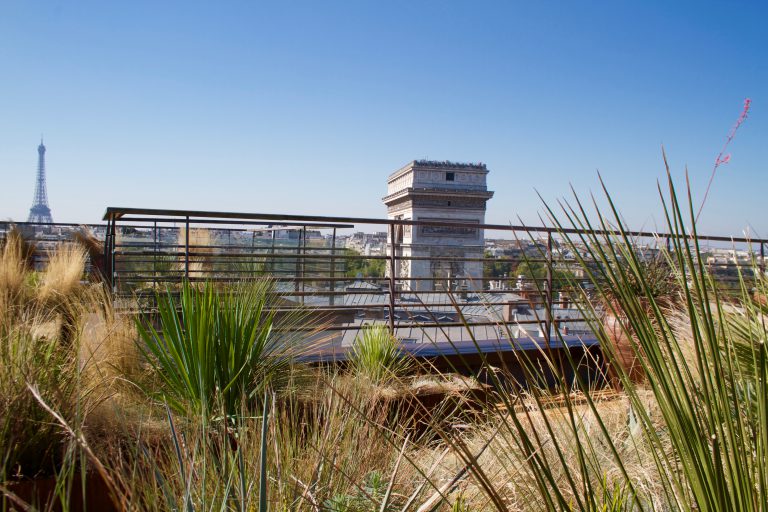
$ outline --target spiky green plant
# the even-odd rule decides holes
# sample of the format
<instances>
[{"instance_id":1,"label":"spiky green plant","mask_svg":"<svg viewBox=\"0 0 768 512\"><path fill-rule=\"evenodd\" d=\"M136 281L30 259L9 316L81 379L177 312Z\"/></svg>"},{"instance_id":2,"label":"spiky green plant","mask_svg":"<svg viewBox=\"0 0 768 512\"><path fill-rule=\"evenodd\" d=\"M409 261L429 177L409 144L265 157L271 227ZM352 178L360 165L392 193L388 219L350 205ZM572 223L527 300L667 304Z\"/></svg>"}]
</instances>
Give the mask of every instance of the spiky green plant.
<instances>
[{"instance_id":1,"label":"spiky green plant","mask_svg":"<svg viewBox=\"0 0 768 512\"><path fill-rule=\"evenodd\" d=\"M413 366L413 362L402 350L398 341L389 331L386 326L378 325L371 325L363 328L355 340L350 356L350 364L354 371L368 378L374 382L380 382L387 378L405 375Z\"/></svg>"},{"instance_id":2,"label":"spiky green plant","mask_svg":"<svg viewBox=\"0 0 768 512\"><path fill-rule=\"evenodd\" d=\"M671 238L671 251L664 254L676 273L684 301L683 313L688 320L689 339L684 338L670 326L664 304L656 298L616 208L608 194L611 218L598 214L600 233L594 230L578 200L575 207L566 209L567 218L588 230L580 240L592 249L592 258L603 263L604 274L600 276L608 285L607 293L613 296L627 321L622 327L633 341L657 404L667 439L662 440L657 425L646 412L636 387L628 385L627 374L620 375L637 415L639 429L652 448L655 464L666 494L672 506L684 510L764 510L766 506L766 466L768 419L741 392L750 381L758 382L751 395L754 404L765 403L768 367L764 349L765 325L752 339L753 365L740 365L736 356L740 343L728 329L728 305L719 294L717 284L704 265L697 233L692 199L681 202L669 176L667 198L662 202ZM607 347L606 333L596 324L592 327ZM748 308L736 306L747 316L752 315ZM749 302L749 295L740 298L743 305ZM632 288L640 284L641 295Z\"/></svg>"},{"instance_id":3,"label":"spiky green plant","mask_svg":"<svg viewBox=\"0 0 768 512\"><path fill-rule=\"evenodd\" d=\"M529 485L516 487L514 499L528 509L561 510L612 510L755 511L768 509L768 352L765 344L768 334L760 302L752 298L753 282L744 282L739 299L720 296L720 287L703 263L691 195L681 202L669 172L666 193L660 195L670 237L670 249L661 252L683 298L673 326L669 303L658 294L648 267L644 264L614 202L606 190L609 213L597 209L591 216L577 196L572 203L562 202L562 210L546 209L563 242L578 259L599 298L574 281L584 316L601 343L610 364L616 366L627 405L624 428L617 428L579 373L572 371L570 383L553 359L544 364L557 378L555 391L568 391L574 387L582 391L586 404L577 406L570 393L562 393L562 407L551 409L545 405L549 392L530 387L525 411L495 416L500 429L485 437L492 441L495 464L471 464L471 471L490 509L510 510L510 491L498 482L525 480ZM606 303L624 318L621 326L648 377L645 385L636 385L616 362L599 310ZM499 396L510 412L520 400L521 390L513 388ZM448 441L460 459L473 463L474 459L465 442ZM527 378L535 380L542 372L523 354L519 355ZM566 366L576 370L578 363L565 351Z\"/></svg>"},{"instance_id":4,"label":"spiky green plant","mask_svg":"<svg viewBox=\"0 0 768 512\"><path fill-rule=\"evenodd\" d=\"M158 328L149 314L142 315L136 323L141 340L140 347L152 365L161 384L159 394L178 412L194 412L208 415L215 412L216 404L221 404L225 416L239 414L241 397L258 396L289 366L301 347L302 333L294 328L301 319L300 314L288 314L278 318L269 302L276 299L272 281L262 280L220 288L209 282L198 285L184 282L177 297L170 289L156 294Z\"/></svg>"}]
</instances>

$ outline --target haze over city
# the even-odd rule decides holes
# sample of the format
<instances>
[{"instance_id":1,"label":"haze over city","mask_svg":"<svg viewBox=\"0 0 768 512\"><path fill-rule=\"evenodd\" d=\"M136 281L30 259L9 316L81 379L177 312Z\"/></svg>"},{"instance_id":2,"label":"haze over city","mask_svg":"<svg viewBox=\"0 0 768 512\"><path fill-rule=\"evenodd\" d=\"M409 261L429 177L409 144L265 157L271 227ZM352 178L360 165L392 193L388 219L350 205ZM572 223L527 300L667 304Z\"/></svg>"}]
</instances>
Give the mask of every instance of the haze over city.
<instances>
[{"instance_id":1,"label":"haze over city","mask_svg":"<svg viewBox=\"0 0 768 512\"><path fill-rule=\"evenodd\" d=\"M568 193L569 182L581 193L597 190L599 170L632 227L652 229L661 223L655 180L663 177L662 143L680 183L687 164L698 205L718 154L747 97L752 99L751 113L727 151L732 159L718 170L699 228L712 234L768 234L762 195L768 186L765 108L767 87L765 5L716 2L556 3L462 2L407 2L173 3L28 2L9 0L0 5L0 101L4 121L0 126L0 218L25 221L32 203L39 138L45 136L50 207L57 222L98 222L106 206L125 206L383 217L387 175L410 161L423 158L487 164L489 186L495 193L485 219L490 223L537 223L542 206L535 189L549 202Z\"/></svg>"}]
</instances>

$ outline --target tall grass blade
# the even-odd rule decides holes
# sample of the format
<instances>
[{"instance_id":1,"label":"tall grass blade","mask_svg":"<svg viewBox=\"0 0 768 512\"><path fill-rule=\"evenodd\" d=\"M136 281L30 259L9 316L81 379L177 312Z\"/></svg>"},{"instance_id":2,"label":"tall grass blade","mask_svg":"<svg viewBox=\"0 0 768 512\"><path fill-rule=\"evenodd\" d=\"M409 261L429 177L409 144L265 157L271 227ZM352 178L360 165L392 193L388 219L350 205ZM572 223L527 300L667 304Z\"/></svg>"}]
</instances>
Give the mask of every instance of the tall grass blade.
<instances>
[{"instance_id":1,"label":"tall grass blade","mask_svg":"<svg viewBox=\"0 0 768 512\"><path fill-rule=\"evenodd\" d=\"M268 483L267 465L269 421L269 404L270 394L265 391L263 402L263 409L260 448L259 489L259 512L268 512L268 503L267 499Z\"/></svg>"}]
</instances>

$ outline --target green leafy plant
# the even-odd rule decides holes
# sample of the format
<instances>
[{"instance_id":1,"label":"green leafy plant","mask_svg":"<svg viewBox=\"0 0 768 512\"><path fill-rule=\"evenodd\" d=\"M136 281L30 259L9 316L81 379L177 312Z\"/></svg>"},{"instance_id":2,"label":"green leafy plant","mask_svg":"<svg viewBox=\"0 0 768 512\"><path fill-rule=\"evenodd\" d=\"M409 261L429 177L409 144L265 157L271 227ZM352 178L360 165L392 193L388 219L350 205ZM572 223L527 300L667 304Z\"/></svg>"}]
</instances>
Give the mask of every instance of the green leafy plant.
<instances>
[{"instance_id":1,"label":"green leafy plant","mask_svg":"<svg viewBox=\"0 0 768 512\"><path fill-rule=\"evenodd\" d=\"M353 370L375 382L380 382L389 377L403 376L413 367L413 363L402 350L398 341L389 331L386 326L378 325L371 325L363 328L356 339L352 348L350 356L350 363Z\"/></svg>"},{"instance_id":2,"label":"green leafy plant","mask_svg":"<svg viewBox=\"0 0 768 512\"><path fill-rule=\"evenodd\" d=\"M616 327L624 334L647 379L638 384L625 369L617 368L621 391L611 393L614 405L602 403L601 395L578 369L579 363L568 350L553 357L544 349L534 359L524 352L517 353L522 375L505 377L504 371L488 372L503 408L489 411L491 428L472 428L472 434L459 437L444 428L440 434L453 455L465 464L474 484L472 502L487 510L656 510L709 511L766 510L768 482L768 370L768 329L764 320L765 282L752 276L763 275L758 266L741 275L741 294L724 296L715 277L709 273L702 256L691 195L682 201L668 172L667 188L659 191L670 242L654 263L644 259L607 190L608 211L598 209L590 215L576 195L572 203L562 201L562 210L546 209L562 246L577 257L588 283L571 282L576 304L603 347L603 354L614 365L617 357L610 349L610 334L602 320L604 305L611 304L626 319ZM547 389L534 386L546 372L552 376ZM489 448L481 460L477 447Z\"/></svg>"},{"instance_id":3,"label":"green leafy plant","mask_svg":"<svg viewBox=\"0 0 768 512\"><path fill-rule=\"evenodd\" d=\"M589 422L565 393L563 409L549 413L542 409L545 394L532 388L531 397L540 413L510 414L504 423L516 435L511 446L520 451L536 486L529 499L547 510L653 509L658 508L681 510L765 510L768 485L768 413L768 354L765 348L768 331L753 306L748 284L738 302L724 301L702 261L691 197L681 203L670 175L662 203L671 237L671 249L662 253L683 299L679 309L685 329L671 325L667 300L656 292L652 270L639 259L635 243L608 193L609 215L598 210L593 222L577 196L573 205L564 202L562 212L548 211L567 247L580 256L582 268L600 295L597 301L581 287L578 304L604 348L610 346L610 336L600 318L600 304L613 302L627 320L620 325L647 376L647 385L637 385L619 365L618 375L630 410L626 435L636 450L646 454L645 474L652 473L659 493L652 496L643 493L643 487L632 474L627 449L609 426L605 412L597 404L587 383L576 373L574 385L584 391ZM475 477L489 483L484 488L497 510L505 510L503 492L480 467ZM743 325L737 337L728 314L737 310ZM610 482L599 477L609 466L614 476ZM567 389L565 379L552 364L562 389ZM510 406L515 402L514 394L501 397ZM606 349L605 355L612 361L616 355ZM568 363L573 369L578 364L569 358ZM530 365L526 371L537 373ZM744 352L745 342L751 351Z\"/></svg>"},{"instance_id":4,"label":"green leafy plant","mask_svg":"<svg viewBox=\"0 0 768 512\"><path fill-rule=\"evenodd\" d=\"M459 494L453 504L451 508L451 512L469 512L470 509L463 495Z\"/></svg>"},{"instance_id":5,"label":"green leafy plant","mask_svg":"<svg viewBox=\"0 0 768 512\"><path fill-rule=\"evenodd\" d=\"M642 300L647 297L662 305L672 305L676 300L681 290L675 275L675 268L662 253L650 256L646 256L640 253L634 263L637 267L635 272L626 273L626 291L633 293ZM611 287L605 289L610 294Z\"/></svg>"},{"instance_id":6,"label":"green leafy plant","mask_svg":"<svg viewBox=\"0 0 768 512\"><path fill-rule=\"evenodd\" d=\"M385 477L381 472L374 470L366 475L365 480L356 493L352 494L337 494L324 501L324 509L330 512L365 512L374 509L383 499L387 490L388 484ZM388 511L392 509L385 504L383 510Z\"/></svg>"},{"instance_id":7,"label":"green leafy plant","mask_svg":"<svg viewBox=\"0 0 768 512\"><path fill-rule=\"evenodd\" d=\"M241 398L257 396L277 378L291 363L298 349L299 333L291 328L300 320L300 316L288 314L279 320L269 305L275 297L272 281L262 280L220 289L210 282L194 285L188 282L183 283L178 297L169 290L156 294L158 329L149 314L142 315L137 324L142 350L153 367L161 385L159 394L178 412L189 411L190 406L195 413L209 414L221 406L225 415L230 416L240 413Z\"/></svg>"}]
</instances>

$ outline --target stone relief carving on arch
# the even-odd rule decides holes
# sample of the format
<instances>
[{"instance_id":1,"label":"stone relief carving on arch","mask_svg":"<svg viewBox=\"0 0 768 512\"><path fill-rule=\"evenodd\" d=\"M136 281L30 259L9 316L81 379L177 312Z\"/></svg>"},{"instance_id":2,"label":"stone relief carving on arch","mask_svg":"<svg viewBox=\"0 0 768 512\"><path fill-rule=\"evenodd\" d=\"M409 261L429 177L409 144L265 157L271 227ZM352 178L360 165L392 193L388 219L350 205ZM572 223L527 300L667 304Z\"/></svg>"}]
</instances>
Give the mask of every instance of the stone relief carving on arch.
<instances>
[{"instance_id":1,"label":"stone relief carving on arch","mask_svg":"<svg viewBox=\"0 0 768 512\"><path fill-rule=\"evenodd\" d=\"M400 262L399 277L403 278L407 278L410 277L410 262L407 260L401 260Z\"/></svg>"}]
</instances>

